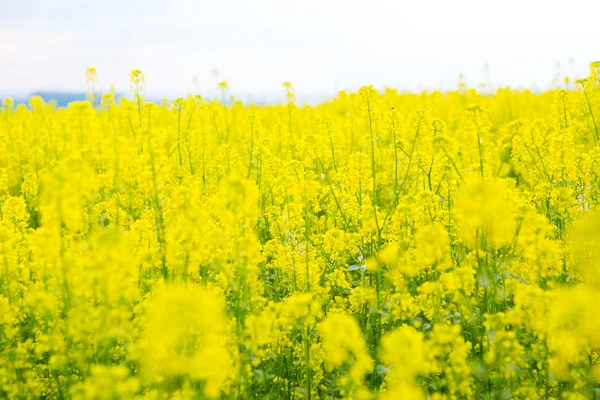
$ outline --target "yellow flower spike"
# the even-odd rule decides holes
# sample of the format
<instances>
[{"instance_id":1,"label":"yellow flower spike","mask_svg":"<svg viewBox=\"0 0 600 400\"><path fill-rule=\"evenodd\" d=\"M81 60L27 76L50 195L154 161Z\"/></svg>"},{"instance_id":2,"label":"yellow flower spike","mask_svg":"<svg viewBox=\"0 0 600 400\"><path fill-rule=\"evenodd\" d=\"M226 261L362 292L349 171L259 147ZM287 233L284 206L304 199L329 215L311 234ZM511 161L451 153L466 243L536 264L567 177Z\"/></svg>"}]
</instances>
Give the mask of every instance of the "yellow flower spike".
<instances>
[{"instance_id":1,"label":"yellow flower spike","mask_svg":"<svg viewBox=\"0 0 600 400\"><path fill-rule=\"evenodd\" d=\"M366 270L371 271L375 271L379 269L379 263L377 259L378 258L370 258L366 260L365 264Z\"/></svg>"},{"instance_id":2,"label":"yellow flower spike","mask_svg":"<svg viewBox=\"0 0 600 400\"><path fill-rule=\"evenodd\" d=\"M4 99L3 97L2 104L1 102L3 108L7 109L8 111L12 111L14 107L14 99L9 97L5 97Z\"/></svg>"},{"instance_id":3,"label":"yellow flower spike","mask_svg":"<svg viewBox=\"0 0 600 400\"><path fill-rule=\"evenodd\" d=\"M96 83L98 78L97 76L97 72L96 68L91 67L86 69L86 75L87 83L91 85L92 84Z\"/></svg>"},{"instance_id":4,"label":"yellow flower spike","mask_svg":"<svg viewBox=\"0 0 600 400\"><path fill-rule=\"evenodd\" d=\"M399 246L396 244L390 244L380 251L377 256L377 260L381 263L389 267L394 267L398 264L399 260L398 251L399 253ZM367 262L367 269L369 265Z\"/></svg>"},{"instance_id":5,"label":"yellow flower spike","mask_svg":"<svg viewBox=\"0 0 600 400\"><path fill-rule=\"evenodd\" d=\"M143 84L145 79L144 75L141 71L136 69L137 70L132 70L130 74L130 81L132 85L138 85Z\"/></svg>"},{"instance_id":6,"label":"yellow flower spike","mask_svg":"<svg viewBox=\"0 0 600 400\"><path fill-rule=\"evenodd\" d=\"M373 368L372 361L366 350L366 346L359 327L357 323L353 317L344 314L334 315L329 316L321 323L319 327L323 340L323 349L326 355L326 363L332 368L336 368L345 363L351 364L349 375L351 379L351 384L357 389L362 387L365 374Z\"/></svg>"}]
</instances>

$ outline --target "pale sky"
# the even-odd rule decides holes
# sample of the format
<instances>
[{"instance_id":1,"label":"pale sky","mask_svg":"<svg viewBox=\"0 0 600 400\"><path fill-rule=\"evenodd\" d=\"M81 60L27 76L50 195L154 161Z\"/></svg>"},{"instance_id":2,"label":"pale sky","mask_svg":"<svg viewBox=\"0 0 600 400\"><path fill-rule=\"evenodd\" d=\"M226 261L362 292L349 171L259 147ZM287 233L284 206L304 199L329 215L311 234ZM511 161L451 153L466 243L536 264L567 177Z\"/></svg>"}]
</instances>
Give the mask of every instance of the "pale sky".
<instances>
[{"instance_id":1,"label":"pale sky","mask_svg":"<svg viewBox=\"0 0 600 400\"><path fill-rule=\"evenodd\" d=\"M409 0L247 0L97 0L0 0L0 94L23 94L36 90L58 90L86 91L85 68L97 67L101 91L113 84L119 91L129 91L128 76L131 69L140 69L145 73L147 93L177 93L204 92L215 87L218 80L227 80L233 94L282 93L282 81L290 80L298 93L327 94L368 84L414 90L425 88L454 88L462 72L470 85L475 86L484 81L516 87L547 87L558 73L581 76L587 72L588 62L600 59L600 0ZM211 73L216 69L220 73L217 79Z\"/></svg>"}]
</instances>

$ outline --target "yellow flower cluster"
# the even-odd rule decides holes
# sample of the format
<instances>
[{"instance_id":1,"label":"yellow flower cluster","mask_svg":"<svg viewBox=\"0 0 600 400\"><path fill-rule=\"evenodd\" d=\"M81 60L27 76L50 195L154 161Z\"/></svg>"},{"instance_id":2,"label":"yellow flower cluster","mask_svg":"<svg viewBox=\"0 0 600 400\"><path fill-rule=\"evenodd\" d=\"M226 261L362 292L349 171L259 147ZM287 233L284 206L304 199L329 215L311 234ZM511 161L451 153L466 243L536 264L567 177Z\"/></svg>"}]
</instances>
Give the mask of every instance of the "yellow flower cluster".
<instances>
[{"instance_id":1,"label":"yellow flower cluster","mask_svg":"<svg viewBox=\"0 0 600 400\"><path fill-rule=\"evenodd\" d=\"M590 76L565 89L537 93L504 89L485 95L461 86L458 91L410 94L364 87L315 106L298 105L291 83L284 83L285 101L278 105L247 105L229 96L227 82L220 83L221 101L192 96L158 104L144 100L145 76L139 69L130 73L132 100L106 94L95 97L96 69L88 69L89 101L75 102L63 109L34 96L26 106L4 98L0 112L0 398L158 399L241 398L456 399L460 398L591 399L600 393L600 321L594 308L600 301L600 64L592 63Z\"/></svg>"}]
</instances>

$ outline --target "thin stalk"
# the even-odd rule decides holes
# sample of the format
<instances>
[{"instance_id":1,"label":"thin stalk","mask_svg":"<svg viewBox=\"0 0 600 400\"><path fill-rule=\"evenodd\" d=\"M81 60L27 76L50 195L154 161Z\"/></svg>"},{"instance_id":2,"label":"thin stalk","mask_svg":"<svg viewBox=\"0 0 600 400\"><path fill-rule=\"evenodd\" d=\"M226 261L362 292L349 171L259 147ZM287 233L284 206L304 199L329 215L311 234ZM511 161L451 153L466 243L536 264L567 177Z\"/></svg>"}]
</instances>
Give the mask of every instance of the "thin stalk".
<instances>
[{"instance_id":1,"label":"thin stalk","mask_svg":"<svg viewBox=\"0 0 600 400\"><path fill-rule=\"evenodd\" d=\"M305 260L306 278L307 292L310 292L311 288L310 284L309 263L309 239L310 219L309 206L308 201L306 201L305 208Z\"/></svg>"},{"instance_id":2,"label":"thin stalk","mask_svg":"<svg viewBox=\"0 0 600 400\"><path fill-rule=\"evenodd\" d=\"M162 274L164 279L168 281L169 273L166 261L166 249L165 228L164 217L158 194L158 188L154 155L151 146L151 142L149 137L148 141L148 145L150 156L150 162L153 182L153 190L154 192L152 197L155 214L155 219L158 227L157 238L159 242L160 250Z\"/></svg>"},{"instance_id":3,"label":"thin stalk","mask_svg":"<svg viewBox=\"0 0 600 400\"><path fill-rule=\"evenodd\" d=\"M305 362L306 384L307 400L311 400L312 393L312 372L310 366L310 330L308 324L305 331Z\"/></svg>"},{"instance_id":4,"label":"thin stalk","mask_svg":"<svg viewBox=\"0 0 600 400\"><path fill-rule=\"evenodd\" d=\"M137 106L139 121L139 126L141 129L142 125L142 116L141 111L140 92L139 83L136 83L136 98Z\"/></svg>"},{"instance_id":5,"label":"thin stalk","mask_svg":"<svg viewBox=\"0 0 600 400\"><path fill-rule=\"evenodd\" d=\"M394 160L395 158L394 167L394 182L395 202L395 206L397 206L399 198L398 177L398 150L396 134L396 127L394 118L391 119L392 127L393 144L394 152Z\"/></svg>"},{"instance_id":6,"label":"thin stalk","mask_svg":"<svg viewBox=\"0 0 600 400\"><path fill-rule=\"evenodd\" d=\"M179 105L178 108L178 122L177 141L178 142L177 147L179 160L179 164L181 167L182 163L181 144L181 137L180 139L181 133L181 105Z\"/></svg>"},{"instance_id":7,"label":"thin stalk","mask_svg":"<svg viewBox=\"0 0 600 400\"><path fill-rule=\"evenodd\" d=\"M253 156L254 142L254 121L250 121L250 130L251 138L249 156L249 161L247 177L249 179L251 175L252 167Z\"/></svg>"},{"instance_id":8,"label":"thin stalk","mask_svg":"<svg viewBox=\"0 0 600 400\"><path fill-rule=\"evenodd\" d=\"M595 118L593 111L585 86L582 84L584 94L587 104L590 115L594 126L595 132L595 142L596 144L600 140L600 136Z\"/></svg>"},{"instance_id":9,"label":"thin stalk","mask_svg":"<svg viewBox=\"0 0 600 400\"><path fill-rule=\"evenodd\" d=\"M324 166L320 158L317 155L317 159L321 166L322 167L325 178L328 185L333 198L340 213L344 221L344 223L347 230L349 225L349 224L347 219L335 194L332 186Z\"/></svg>"},{"instance_id":10,"label":"thin stalk","mask_svg":"<svg viewBox=\"0 0 600 400\"><path fill-rule=\"evenodd\" d=\"M369 97L366 98L367 104L368 117L370 134L371 144L371 165L372 169L373 189L372 204L374 217L376 225L378 236L378 246L380 241L381 232L376 210L377 200L376 174L375 164L374 143L375 138L374 138L372 117L371 108L371 103Z\"/></svg>"},{"instance_id":11,"label":"thin stalk","mask_svg":"<svg viewBox=\"0 0 600 400\"><path fill-rule=\"evenodd\" d=\"M328 133L331 151L333 161L334 169L336 172L337 174L337 165L335 155L333 140L331 133L331 130L328 122L326 121L325 123Z\"/></svg>"}]
</instances>

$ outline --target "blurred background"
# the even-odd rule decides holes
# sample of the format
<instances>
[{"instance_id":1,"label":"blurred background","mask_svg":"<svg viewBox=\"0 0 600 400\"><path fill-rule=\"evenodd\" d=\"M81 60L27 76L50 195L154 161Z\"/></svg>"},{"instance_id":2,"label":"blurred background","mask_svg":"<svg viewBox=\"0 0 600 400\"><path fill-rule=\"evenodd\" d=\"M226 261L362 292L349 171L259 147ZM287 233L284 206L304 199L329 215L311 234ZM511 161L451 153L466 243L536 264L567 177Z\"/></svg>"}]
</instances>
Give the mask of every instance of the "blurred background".
<instances>
[{"instance_id":1,"label":"blurred background","mask_svg":"<svg viewBox=\"0 0 600 400\"><path fill-rule=\"evenodd\" d=\"M389 86L408 91L456 88L460 78L471 87L492 91L499 86L540 90L564 84L564 76L575 78L587 75L589 62L599 58L600 29L597 24L600 6L596 0L555 1L551 0L439 0L408 1L302 0L212 0L114 0L92 1L70 0L0 0L0 97L24 98L33 93L59 99L59 103L84 97L87 90L85 69L94 66L98 72L97 91L129 92L129 74L132 69L143 70L147 98L175 97L197 92L207 97L216 96L218 82L227 80L230 93L243 100L264 103L276 102L284 96L282 81L292 82L299 101L319 102L343 89L353 90L362 85Z\"/></svg>"}]
</instances>

